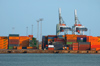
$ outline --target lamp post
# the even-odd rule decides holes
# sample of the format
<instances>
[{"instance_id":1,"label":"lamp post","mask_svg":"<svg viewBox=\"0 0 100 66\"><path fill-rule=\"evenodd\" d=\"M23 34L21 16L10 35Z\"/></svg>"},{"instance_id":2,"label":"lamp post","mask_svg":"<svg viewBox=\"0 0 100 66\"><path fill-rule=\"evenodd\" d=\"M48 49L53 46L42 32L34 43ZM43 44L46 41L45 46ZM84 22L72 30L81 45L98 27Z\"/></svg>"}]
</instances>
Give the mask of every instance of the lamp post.
<instances>
[{"instance_id":1,"label":"lamp post","mask_svg":"<svg viewBox=\"0 0 100 66\"><path fill-rule=\"evenodd\" d=\"M40 29L41 27L40 32L41 30L40 37L40 41L42 41L42 23L43 19L41 17L40 22L41 20L41 25Z\"/></svg>"},{"instance_id":2,"label":"lamp post","mask_svg":"<svg viewBox=\"0 0 100 66\"><path fill-rule=\"evenodd\" d=\"M32 36L33 34L33 23L32 25Z\"/></svg>"},{"instance_id":3,"label":"lamp post","mask_svg":"<svg viewBox=\"0 0 100 66\"><path fill-rule=\"evenodd\" d=\"M37 39L39 42L39 20L37 20Z\"/></svg>"}]
</instances>

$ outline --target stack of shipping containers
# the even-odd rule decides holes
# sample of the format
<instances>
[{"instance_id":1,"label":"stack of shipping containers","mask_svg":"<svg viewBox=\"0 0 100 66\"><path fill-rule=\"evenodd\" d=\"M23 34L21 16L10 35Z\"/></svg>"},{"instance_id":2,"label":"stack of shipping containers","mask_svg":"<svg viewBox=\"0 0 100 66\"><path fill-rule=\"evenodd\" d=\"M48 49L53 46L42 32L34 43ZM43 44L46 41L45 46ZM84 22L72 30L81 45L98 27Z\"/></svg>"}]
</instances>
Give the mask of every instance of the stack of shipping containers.
<instances>
[{"instance_id":1,"label":"stack of shipping containers","mask_svg":"<svg viewBox=\"0 0 100 66\"><path fill-rule=\"evenodd\" d=\"M50 49L52 46L52 49L54 44L54 50L60 50L65 49L65 46L67 50L100 50L100 37L95 37L83 35L76 35L72 34L68 34L66 35L57 35L59 36L53 35L43 36L42 39L42 48L44 49L45 48L49 50L51 50L47 48L49 47ZM49 45L51 46L48 46Z\"/></svg>"},{"instance_id":2,"label":"stack of shipping containers","mask_svg":"<svg viewBox=\"0 0 100 66\"><path fill-rule=\"evenodd\" d=\"M100 50L100 44L99 37L97 37L87 36L87 42L91 42L91 50Z\"/></svg>"},{"instance_id":3,"label":"stack of shipping containers","mask_svg":"<svg viewBox=\"0 0 100 66\"><path fill-rule=\"evenodd\" d=\"M54 39L54 43L53 43L55 51L56 50L63 50L63 46L65 45L65 39L64 41L65 37L62 35L58 35L57 38Z\"/></svg>"},{"instance_id":4,"label":"stack of shipping containers","mask_svg":"<svg viewBox=\"0 0 100 66\"><path fill-rule=\"evenodd\" d=\"M19 47L19 34L9 34L9 38L8 49L16 49L17 47L18 45Z\"/></svg>"},{"instance_id":5,"label":"stack of shipping containers","mask_svg":"<svg viewBox=\"0 0 100 66\"><path fill-rule=\"evenodd\" d=\"M77 35L77 42L79 42L79 50L90 50L91 47L89 46L91 46L90 43L91 42L86 42L87 38L86 39L86 35Z\"/></svg>"},{"instance_id":6,"label":"stack of shipping containers","mask_svg":"<svg viewBox=\"0 0 100 66\"><path fill-rule=\"evenodd\" d=\"M78 43L76 42L77 43L73 43L73 50L78 50Z\"/></svg>"},{"instance_id":7,"label":"stack of shipping containers","mask_svg":"<svg viewBox=\"0 0 100 66\"><path fill-rule=\"evenodd\" d=\"M28 46L29 48L29 37L27 36L21 36L19 37L20 45L19 43L20 49L22 46L22 49L27 49Z\"/></svg>"},{"instance_id":8,"label":"stack of shipping containers","mask_svg":"<svg viewBox=\"0 0 100 66\"><path fill-rule=\"evenodd\" d=\"M48 50L53 50L54 46L53 43L54 45L54 39L58 37L55 35L48 35Z\"/></svg>"},{"instance_id":9,"label":"stack of shipping containers","mask_svg":"<svg viewBox=\"0 0 100 66\"><path fill-rule=\"evenodd\" d=\"M34 37L33 39L33 35L29 35L29 47L26 48L29 49L36 49L36 47L34 47L34 43L36 46L36 42Z\"/></svg>"},{"instance_id":10,"label":"stack of shipping containers","mask_svg":"<svg viewBox=\"0 0 100 66\"><path fill-rule=\"evenodd\" d=\"M77 42L77 35L72 35L74 34L70 35L66 35L66 41L67 49L69 50L73 50L73 43L75 43ZM74 44L74 45L75 45L76 44ZM74 47L75 49L75 46Z\"/></svg>"},{"instance_id":11,"label":"stack of shipping containers","mask_svg":"<svg viewBox=\"0 0 100 66\"><path fill-rule=\"evenodd\" d=\"M8 49L8 37L0 37L0 49Z\"/></svg>"},{"instance_id":12,"label":"stack of shipping containers","mask_svg":"<svg viewBox=\"0 0 100 66\"><path fill-rule=\"evenodd\" d=\"M43 48L48 49L48 36L43 36L42 39L42 49L45 49Z\"/></svg>"}]
</instances>

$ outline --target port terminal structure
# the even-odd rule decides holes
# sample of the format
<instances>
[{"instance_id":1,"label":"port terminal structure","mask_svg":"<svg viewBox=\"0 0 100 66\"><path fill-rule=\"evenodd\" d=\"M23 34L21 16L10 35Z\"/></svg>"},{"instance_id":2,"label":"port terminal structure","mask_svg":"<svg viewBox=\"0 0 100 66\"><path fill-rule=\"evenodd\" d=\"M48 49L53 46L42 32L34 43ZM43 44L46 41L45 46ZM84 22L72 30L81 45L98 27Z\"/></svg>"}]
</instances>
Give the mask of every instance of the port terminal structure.
<instances>
[{"instance_id":1,"label":"port terminal structure","mask_svg":"<svg viewBox=\"0 0 100 66\"><path fill-rule=\"evenodd\" d=\"M59 8L59 24L56 25L56 35L60 35L61 32L64 32L66 34L67 33L68 35L68 31L71 31L71 27L66 26L66 25L61 15L61 8Z\"/></svg>"},{"instance_id":2,"label":"port terminal structure","mask_svg":"<svg viewBox=\"0 0 100 66\"><path fill-rule=\"evenodd\" d=\"M69 31L72 31L72 35L73 34L77 35L75 34L84 35L84 31L85 31L89 30L84 26L81 24L80 23L80 22L77 16L77 12L76 8L74 13L75 15L75 23L72 27L72 28L68 26L67 27L61 15L61 8L59 8L59 24L56 25L56 35L60 35L61 32L64 32L64 34L68 34Z\"/></svg>"}]
</instances>

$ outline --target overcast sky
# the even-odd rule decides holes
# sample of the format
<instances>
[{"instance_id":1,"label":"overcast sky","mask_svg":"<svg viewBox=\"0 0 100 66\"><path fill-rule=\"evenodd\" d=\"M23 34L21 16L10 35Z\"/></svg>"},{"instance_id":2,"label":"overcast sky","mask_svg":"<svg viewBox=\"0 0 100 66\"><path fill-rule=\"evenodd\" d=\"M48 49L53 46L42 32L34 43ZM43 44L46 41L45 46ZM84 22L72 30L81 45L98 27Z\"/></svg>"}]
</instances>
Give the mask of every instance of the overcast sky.
<instances>
[{"instance_id":1,"label":"overcast sky","mask_svg":"<svg viewBox=\"0 0 100 66\"><path fill-rule=\"evenodd\" d=\"M58 8L61 8L61 14L63 18L63 19L68 26L71 27L73 26L75 21L74 18L74 11L76 8L77 12L78 18L82 25L83 25L89 29L87 30L91 30L91 35L94 36L100 36L100 0L0 0L0 36L7 36L12 33L13 33L12 27L16 28L14 29L14 33L20 34L20 36L25 36L26 34L26 27L28 27L28 34L31 34L32 27L32 23L34 25L33 28L33 33L34 37L37 37L37 24L36 20L40 20L38 19L43 18L42 24L43 26L43 33L41 34L46 35L55 35L56 33L56 24L58 24L59 23ZM89 35L89 31L88 31L84 33L87 35Z\"/></svg>"}]
</instances>

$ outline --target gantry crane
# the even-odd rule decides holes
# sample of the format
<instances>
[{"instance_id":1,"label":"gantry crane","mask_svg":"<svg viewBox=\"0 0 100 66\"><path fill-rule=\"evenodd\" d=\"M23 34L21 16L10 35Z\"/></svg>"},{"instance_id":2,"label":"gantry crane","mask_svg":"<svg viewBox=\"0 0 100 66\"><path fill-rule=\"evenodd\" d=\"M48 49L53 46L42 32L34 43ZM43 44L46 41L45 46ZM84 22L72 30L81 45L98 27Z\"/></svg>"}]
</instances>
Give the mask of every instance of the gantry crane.
<instances>
[{"instance_id":1,"label":"gantry crane","mask_svg":"<svg viewBox=\"0 0 100 66\"><path fill-rule=\"evenodd\" d=\"M77 11L76 8L74 14L75 12L75 23L73 27L72 25L72 34L76 34L77 33L81 35L84 35L84 31L87 31L87 29L84 25L83 27L81 23L80 25L80 21L78 19L77 15Z\"/></svg>"},{"instance_id":2,"label":"gantry crane","mask_svg":"<svg viewBox=\"0 0 100 66\"><path fill-rule=\"evenodd\" d=\"M71 28L67 26L66 25L64 22L63 18L61 16L61 8L59 8L59 24L57 24L56 29L56 35L60 35L60 32L65 32L66 34L66 31L68 35L68 31L71 31Z\"/></svg>"}]
</instances>

